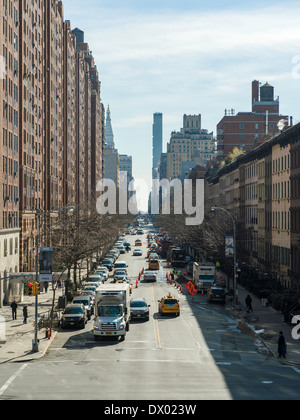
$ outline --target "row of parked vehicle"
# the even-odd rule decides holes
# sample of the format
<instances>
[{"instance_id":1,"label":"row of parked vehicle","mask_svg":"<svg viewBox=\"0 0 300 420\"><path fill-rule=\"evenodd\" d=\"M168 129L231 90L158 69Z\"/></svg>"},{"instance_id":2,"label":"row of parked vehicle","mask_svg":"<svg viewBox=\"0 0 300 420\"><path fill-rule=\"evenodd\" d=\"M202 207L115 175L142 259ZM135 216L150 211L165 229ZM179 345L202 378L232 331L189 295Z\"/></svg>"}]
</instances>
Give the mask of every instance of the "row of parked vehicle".
<instances>
[{"instance_id":1,"label":"row of parked vehicle","mask_svg":"<svg viewBox=\"0 0 300 420\"><path fill-rule=\"evenodd\" d=\"M127 264L123 261L117 261L120 255L125 252L125 247L131 245L126 243L124 238L121 238L109 252L104 259L101 266L98 266L96 272L90 275L86 284L80 295L74 298L72 303L66 307L61 320L61 327L63 328L78 327L83 329L94 313L95 299L97 289L109 279L110 272L114 270L114 283L129 283L129 280L127 276ZM130 283L130 292L132 292L132 286Z\"/></svg>"},{"instance_id":2,"label":"row of parked vehicle","mask_svg":"<svg viewBox=\"0 0 300 420\"><path fill-rule=\"evenodd\" d=\"M90 275L88 281L85 286L80 295L74 298L72 304L70 304L66 307L62 316L61 323L61 328L69 328L71 327L84 329L87 322L91 317L94 313L94 308L95 296L97 288L106 281L109 277L109 272L107 268L103 266L99 266L95 274Z\"/></svg>"}]
</instances>

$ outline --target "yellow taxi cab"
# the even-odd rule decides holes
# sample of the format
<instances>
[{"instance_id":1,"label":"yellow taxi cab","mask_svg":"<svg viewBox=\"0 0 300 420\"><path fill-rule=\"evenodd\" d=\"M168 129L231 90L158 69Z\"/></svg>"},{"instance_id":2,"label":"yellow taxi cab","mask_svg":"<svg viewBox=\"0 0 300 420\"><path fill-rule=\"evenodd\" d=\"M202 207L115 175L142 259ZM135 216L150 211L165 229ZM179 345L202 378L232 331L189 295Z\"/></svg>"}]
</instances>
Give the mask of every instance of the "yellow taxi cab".
<instances>
[{"instance_id":1,"label":"yellow taxi cab","mask_svg":"<svg viewBox=\"0 0 300 420\"><path fill-rule=\"evenodd\" d=\"M159 261L159 259L155 257L151 257L151 256L150 254L149 260L149 264L148 269L151 270L159 270L160 266Z\"/></svg>"},{"instance_id":2,"label":"yellow taxi cab","mask_svg":"<svg viewBox=\"0 0 300 420\"><path fill-rule=\"evenodd\" d=\"M142 241L140 240L136 240L135 242L135 246L142 246Z\"/></svg>"},{"instance_id":3,"label":"yellow taxi cab","mask_svg":"<svg viewBox=\"0 0 300 420\"><path fill-rule=\"evenodd\" d=\"M117 280L115 284L125 284L125 283L129 284L130 288L130 294L132 294L133 287L129 280Z\"/></svg>"},{"instance_id":4,"label":"yellow taxi cab","mask_svg":"<svg viewBox=\"0 0 300 420\"><path fill-rule=\"evenodd\" d=\"M164 297L160 300L158 301L159 303L159 313L162 314L175 314L180 317L180 307L179 300L170 294L169 295Z\"/></svg>"}]
</instances>

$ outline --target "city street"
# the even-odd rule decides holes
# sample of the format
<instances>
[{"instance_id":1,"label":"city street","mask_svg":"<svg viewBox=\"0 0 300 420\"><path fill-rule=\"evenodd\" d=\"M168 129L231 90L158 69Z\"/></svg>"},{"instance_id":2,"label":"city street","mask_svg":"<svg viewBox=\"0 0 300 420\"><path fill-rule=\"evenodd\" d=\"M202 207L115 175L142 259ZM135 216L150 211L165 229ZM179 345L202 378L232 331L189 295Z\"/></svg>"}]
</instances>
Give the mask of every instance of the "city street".
<instances>
[{"instance_id":1,"label":"city street","mask_svg":"<svg viewBox=\"0 0 300 420\"><path fill-rule=\"evenodd\" d=\"M197 296L193 298L185 291L183 296L178 290L166 283L165 277L166 269L161 268L158 283L140 283L137 289L134 282L142 268L146 268L146 235L142 236L144 256L140 257L133 257L132 252L120 256L119 260L126 260L133 285L133 297L144 297L150 305L150 321L132 321L124 342L108 339L95 343L91 330L92 320L88 322L85 330L63 330L59 332L45 357L37 361L14 365L8 364L1 366L0 399L65 399L69 400L84 399L117 400L191 400L216 399L220 400L257 399L299 399L298 385L300 370L281 365L266 353L259 351L253 339L241 333L226 307L215 304L207 304L205 296ZM158 300L170 292L180 299L181 313L179 317L158 315ZM137 236L126 237L133 245Z\"/></svg>"}]
</instances>

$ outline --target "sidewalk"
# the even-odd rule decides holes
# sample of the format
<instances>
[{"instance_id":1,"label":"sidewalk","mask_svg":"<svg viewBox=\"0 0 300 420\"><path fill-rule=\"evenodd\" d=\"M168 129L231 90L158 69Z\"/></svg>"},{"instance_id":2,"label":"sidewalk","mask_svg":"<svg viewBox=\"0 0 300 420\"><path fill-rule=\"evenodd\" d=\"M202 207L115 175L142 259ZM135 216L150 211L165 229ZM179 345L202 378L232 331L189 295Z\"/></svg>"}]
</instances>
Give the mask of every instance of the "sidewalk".
<instances>
[{"instance_id":1,"label":"sidewalk","mask_svg":"<svg viewBox=\"0 0 300 420\"><path fill-rule=\"evenodd\" d=\"M293 339L292 334L293 326L284 322L284 315L270 307L262 307L261 300L256 297L238 284L238 297L239 305L232 305L233 310L243 322L247 326L256 331L263 330L265 331L261 334L257 334L257 338L261 339L268 348L272 355L277 358L278 352L278 342L279 332L282 331L285 337L287 345L287 355L286 359L279 359L281 362L300 366L300 340ZM251 296L252 300L253 313L247 314L245 309L246 307L245 300L248 294Z\"/></svg>"},{"instance_id":2,"label":"sidewalk","mask_svg":"<svg viewBox=\"0 0 300 420\"><path fill-rule=\"evenodd\" d=\"M17 320L12 320L12 311L9 304L0 309L0 364L8 362L24 362L38 359L44 356L50 345L57 334L53 331L51 339L46 338L46 333L45 329L38 331L39 349L36 353L32 352L32 342L34 338L35 302L35 297L31 297L25 296L23 302L18 303L17 316ZM53 291L51 285L47 293L43 292L38 296L38 312L39 318L50 311L52 307ZM28 304L28 315L27 324L23 324L23 307ZM61 289L56 291L55 299L57 303L58 298L62 293Z\"/></svg>"}]
</instances>

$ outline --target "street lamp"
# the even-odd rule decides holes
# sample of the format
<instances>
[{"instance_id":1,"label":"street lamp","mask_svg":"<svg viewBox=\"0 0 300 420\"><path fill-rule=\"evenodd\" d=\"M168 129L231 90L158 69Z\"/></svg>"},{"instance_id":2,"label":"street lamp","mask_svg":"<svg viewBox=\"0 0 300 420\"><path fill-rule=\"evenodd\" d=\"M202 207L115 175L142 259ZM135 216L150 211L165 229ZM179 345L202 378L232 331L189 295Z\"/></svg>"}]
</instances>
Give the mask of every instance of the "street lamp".
<instances>
[{"instance_id":1,"label":"street lamp","mask_svg":"<svg viewBox=\"0 0 300 420\"><path fill-rule=\"evenodd\" d=\"M32 350L33 352L37 352L39 351L38 328L38 294L36 294L35 297L35 323L34 338L32 342ZM42 221L38 220L38 233L36 236L36 282L39 283L39 257L40 257L39 253L40 241L41 233ZM65 207L61 207L52 209L52 212L60 212L64 210L75 210L75 206L67 206ZM37 210L36 215L37 217L41 215L44 215L45 212L41 210ZM51 210L50 212L50 217L51 215Z\"/></svg>"},{"instance_id":2,"label":"street lamp","mask_svg":"<svg viewBox=\"0 0 300 420\"><path fill-rule=\"evenodd\" d=\"M234 301L236 304L237 300L237 261L236 242L236 222L232 215L231 214L227 209L220 207L211 207L211 210L214 211L222 211L226 213L230 216L231 219L233 224L234 240L234 276L233 283Z\"/></svg>"}]
</instances>

